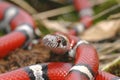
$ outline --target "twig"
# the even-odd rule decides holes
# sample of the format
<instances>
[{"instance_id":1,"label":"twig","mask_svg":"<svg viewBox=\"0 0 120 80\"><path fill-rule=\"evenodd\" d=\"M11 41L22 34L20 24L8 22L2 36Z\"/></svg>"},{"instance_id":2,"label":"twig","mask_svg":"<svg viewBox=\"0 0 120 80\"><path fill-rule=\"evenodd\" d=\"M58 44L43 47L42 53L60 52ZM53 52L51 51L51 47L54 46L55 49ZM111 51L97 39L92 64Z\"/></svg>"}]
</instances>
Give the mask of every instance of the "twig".
<instances>
[{"instance_id":1,"label":"twig","mask_svg":"<svg viewBox=\"0 0 120 80\"><path fill-rule=\"evenodd\" d=\"M97 50L100 54L101 55L105 54L109 54L114 51L117 50L119 50L120 48L120 40L118 40L113 43L105 43L99 44L99 45L98 47L95 43L96 48L99 48Z\"/></svg>"},{"instance_id":2,"label":"twig","mask_svg":"<svg viewBox=\"0 0 120 80\"><path fill-rule=\"evenodd\" d=\"M49 0L51 1L62 4L68 3L70 1L68 0Z\"/></svg>"},{"instance_id":3,"label":"twig","mask_svg":"<svg viewBox=\"0 0 120 80\"><path fill-rule=\"evenodd\" d=\"M92 6L98 5L106 2L108 0L90 0ZM49 0L51 1L62 4L71 3L72 3L73 0Z\"/></svg>"},{"instance_id":4,"label":"twig","mask_svg":"<svg viewBox=\"0 0 120 80\"><path fill-rule=\"evenodd\" d=\"M90 0L92 6L94 6L99 5L108 1L109 0Z\"/></svg>"},{"instance_id":5,"label":"twig","mask_svg":"<svg viewBox=\"0 0 120 80\"><path fill-rule=\"evenodd\" d=\"M67 29L62 26L58 23L54 21L50 21L46 19L42 20L41 19L41 23L49 29L57 31L64 32L64 33L68 32Z\"/></svg>"},{"instance_id":6,"label":"twig","mask_svg":"<svg viewBox=\"0 0 120 80\"><path fill-rule=\"evenodd\" d=\"M115 14L108 17L108 19L120 19L120 13L116 14Z\"/></svg>"},{"instance_id":7,"label":"twig","mask_svg":"<svg viewBox=\"0 0 120 80\"><path fill-rule=\"evenodd\" d=\"M108 50L102 52L101 54L109 54L115 51L116 50L120 49L120 45L115 45L117 46L114 46Z\"/></svg>"},{"instance_id":8,"label":"twig","mask_svg":"<svg viewBox=\"0 0 120 80\"><path fill-rule=\"evenodd\" d=\"M12 1L14 3L15 3L25 10L29 13L32 14L36 14L37 12L35 9L26 2L23 0L9 0Z\"/></svg>"},{"instance_id":9,"label":"twig","mask_svg":"<svg viewBox=\"0 0 120 80\"><path fill-rule=\"evenodd\" d=\"M94 16L93 19L94 20L110 12L120 7L120 4L116 5L111 7L112 8L107 9L100 13Z\"/></svg>"},{"instance_id":10,"label":"twig","mask_svg":"<svg viewBox=\"0 0 120 80\"><path fill-rule=\"evenodd\" d=\"M105 70L119 62L120 62L120 57L119 57L116 59L112 62L111 62L101 69L104 70Z\"/></svg>"},{"instance_id":11,"label":"twig","mask_svg":"<svg viewBox=\"0 0 120 80\"><path fill-rule=\"evenodd\" d=\"M71 5L64 7L51 10L44 12L36 14L35 14L32 16L36 19L44 19L55 16L67 13L74 11L74 7Z\"/></svg>"},{"instance_id":12,"label":"twig","mask_svg":"<svg viewBox=\"0 0 120 80\"><path fill-rule=\"evenodd\" d=\"M120 42L115 42L115 43L107 45L100 50L99 49L99 53L104 54L109 54L114 51L117 50L119 50L120 48Z\"/></svg>"},{"instance_id":13,"label":"twig","mask_svg":"<svg viewBox=\"0 0 120 80\"><path fill-rule=\"evenodd\" d=\"M44 19L55 16L61 15L67 13L69 13L75 11L74 6L72 5L68 5L70 6L67 6L60 8L55 9L44 12L36 14L33 15L34 18L38 20L40 19ZM92 6L95 6L97 4L93 3ZM103 2L105 2L104 0ZM102 2L101 1L101 3L102 3Z\"/></svg>"},{"instance_id":14,"label":"twig","mask_svg":"<svg viewBox=\"0 0 120 80\"><path fill-rule=\"evenodd\" d=\"M75 10L73 5L71 5L64 7L55 9L48 11L40 13L34 15L32 16L36 19L44 19L55 16L60 15L71 12ZM94 20L110 12L119 7L120 7L119 3L118 5L116 5L104 11L93 17L93 21ZM96 4L92 2L91 1L93 7L94 6L96 5ZM102 3L107 1L108 0L101 2Z\"/></svg>"},{"instance_id":15,"label":"twig","mask_svg":"<svg viewBox=\"0 0 120 80\"><path fill-rule=\"evenodd\" d=\"M101 60L105 60L115 58L119 56L120 54L120 53L114 53L116 54L108 55L104 55L100 56L99 60L100 59Z\"/></svg>"}]
</instances>

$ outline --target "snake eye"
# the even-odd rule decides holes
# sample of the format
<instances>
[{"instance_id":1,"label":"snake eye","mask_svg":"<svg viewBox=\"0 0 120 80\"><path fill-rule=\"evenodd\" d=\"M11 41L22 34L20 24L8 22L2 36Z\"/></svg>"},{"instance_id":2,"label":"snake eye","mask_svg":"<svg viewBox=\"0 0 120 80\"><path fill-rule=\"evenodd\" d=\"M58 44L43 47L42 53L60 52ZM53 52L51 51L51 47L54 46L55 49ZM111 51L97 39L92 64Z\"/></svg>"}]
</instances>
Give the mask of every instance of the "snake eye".
<instances>
[{"instance_id":1,"label":"snake eye","mask_svg":"<svg viewBox=\"0 0 120 80\"><path fill-rule=\"evenodd\" d=\"M61 43L61 40L56 41L59 43Z\"/></svg>"},{"instance_id":2,"label":"snake eye","mask_svg":"<svg viewBox=\"0 0 120 80\"><path fill-rule=\"evenodd\" d=\"M67 44L67 41L65 40L62 41L64 46L68 45Z\"/></svg>"}]
</instances>

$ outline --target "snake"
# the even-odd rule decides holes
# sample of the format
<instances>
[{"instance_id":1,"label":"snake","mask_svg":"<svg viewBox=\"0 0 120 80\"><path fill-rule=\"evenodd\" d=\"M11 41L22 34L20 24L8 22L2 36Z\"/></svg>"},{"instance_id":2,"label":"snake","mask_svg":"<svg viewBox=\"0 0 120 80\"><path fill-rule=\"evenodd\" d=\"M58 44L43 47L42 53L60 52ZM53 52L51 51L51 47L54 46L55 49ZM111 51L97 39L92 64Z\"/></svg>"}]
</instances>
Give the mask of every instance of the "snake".
<instances>
[{"instance_id":1,"label":"snake","mask_svg":"<svg viewBox=\"0 0 120 80\"><path fill-rule=\"evenodd\" d=\"M79 18L79 23L78 23L71 28L73 29L70 29L68 33L73 34L71 35L76 35L80 34L84 31L92 26L93 22L93 16L94 12L92 8L92 6L89 0L73 0L73 3L74 7L78 14Z\"/></svg>"},{"instance_id":2,"label":"snake","mask_svg":"<svg viewBox=\"0 0 120 80\"><path fill-rule=\"evenodd\" d=\"M98 54L95 48L91 44L84 40L82 40L77 37L73 35L71 35L64 33L58 32L54 32L56 33L46 35L45 37L44 35L43 41L44 45L50 49L51 49L52 52L60 55L67 54L68 54L68 56L73 58L74 60L73 66L70 69L66 77L65 76L65 80L95 80L96 76L98 75L99 61ZM103 78L99 79L100 77L97 79L100 80L104 80ZM107 80L113 80L111 79L104 79ZM119 80L120 78L116 79L114 80ZM104 74L104 72L101 73ZM106 76L106 73L105 74Z\"/></svg>"},{"instance_id":3,"label":"snake","mask_svg":"<svg viewBox=\"0 0 120 80\"><path fill-rule=\"evenodd\" d=\"M15 70L8 72L0 74L0 80L120 80L120 78L111 74L101 71L98 70L99 64L99 60L96 49L90 44L86 41L82 40L77 37L72 35L66 34L59 32L57 32L53 34L49 34L44 37L42 41L43 41L44 45L49 48L55 53L60 54L58 55L68 54L68 56L73 58L74 59L74 63L68 63L60 62L56 63L54 62L38 64L29 66ZM1 7L0 16L0 29L2 29L9 33L9 34L6 35L0 38L0 58L2 58L9 54L9 52L14 50L24 45L28 45L29 42L34 38L35 32L35 23L34 21L28 13L16 6L4 1L0 1L0 9Z\"/></svg>"},{"instance_id":4,"label":"snake","mask_svg":"<svg viewBox=\"0 0 120 80\"><path fill-rule=\"evenodd\" d=\"M24 49L27 46L34 37L35 36L35 32L36 26L34 20L32 18L27 12L20 8L14 5L4 1L0 1L0 29L6 32L6 33L10 33L1 37L0 38L0 58L2 58L8 55L9 53L17 48L23 47Z\"/></svg>"},{"instance_id":5,"label":"snake","mask_svg":"<svg viewBox=\"0 0 120 80\"><path fill-rule=\"evenodd\" d=\"M74 65L70 63L60 62L52 62L48 63L45 63L32 65L25 67L12 71L5 73L1 74L0 76L0 80L69 80L65 78L68 78L66 77L69 72L69 71L72 67ZM109 73L102 71L98 71L96 76L94 80L120 80L120 78L115 76L116 75L113 75ZM68 79L71 80L78 80L76 79ZM85 79L78 79L81 80L87 80ZM77 78L76 76L73 77Z\"/></svg>"}]
</instances>

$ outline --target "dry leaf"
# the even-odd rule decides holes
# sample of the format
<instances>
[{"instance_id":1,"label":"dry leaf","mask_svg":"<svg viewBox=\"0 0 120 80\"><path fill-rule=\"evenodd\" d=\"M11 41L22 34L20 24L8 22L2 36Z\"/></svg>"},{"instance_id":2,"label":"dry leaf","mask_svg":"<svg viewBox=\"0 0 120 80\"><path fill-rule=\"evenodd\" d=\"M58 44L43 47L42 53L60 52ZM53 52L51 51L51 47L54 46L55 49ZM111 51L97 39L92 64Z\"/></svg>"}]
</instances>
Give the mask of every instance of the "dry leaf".
<instances>
[{"instance_id":1,"label":"dry leaf","mask_svg":"<svg viewBox=\"0 0 120 80\"><path fill-rule=\"evenodd\" d=\"M106 20L106 21L99 22L99 23L85 31L84 33L80 35L81 39L82 39L90 41L98 41L108 39L114 37L117 33L119 29L120 32L120 20L109 20L111 21Z\"/></svg>"},{"instance_id":2,"label":"dry leaf","mask_svg":"<svg viewBox=\"0 0 120 80\"><path fill-rule=\"evenodd\" d=\"M44 23L42 24L46 26L46 28L56 31L63 32L65 33L69 31L64 27L64 25L56 21L48 20L46 19L42 21Z\"/></svg>"}]
</instances>

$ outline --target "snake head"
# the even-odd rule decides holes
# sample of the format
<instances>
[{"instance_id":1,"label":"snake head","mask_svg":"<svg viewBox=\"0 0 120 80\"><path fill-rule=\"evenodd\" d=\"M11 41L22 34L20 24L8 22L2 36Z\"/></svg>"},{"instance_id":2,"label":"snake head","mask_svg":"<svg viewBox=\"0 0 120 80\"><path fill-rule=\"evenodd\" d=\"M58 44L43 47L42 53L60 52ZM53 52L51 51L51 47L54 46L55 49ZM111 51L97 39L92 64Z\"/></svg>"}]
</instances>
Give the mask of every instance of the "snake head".
<instances>
[{"instance_id":1,"label":"snake head","mask_svg":"<svg viewBox=\"0 0 120 80\"><path fill-rule=\"evenodd\" d=\"M60 35L53 34L49 34L45 36L42 41L43 41L43 44L47 47L48 47L56 53L62 52L66 51L68 46L68 42L65 37L64 37Z\"/></svg>"}]
</instances>

